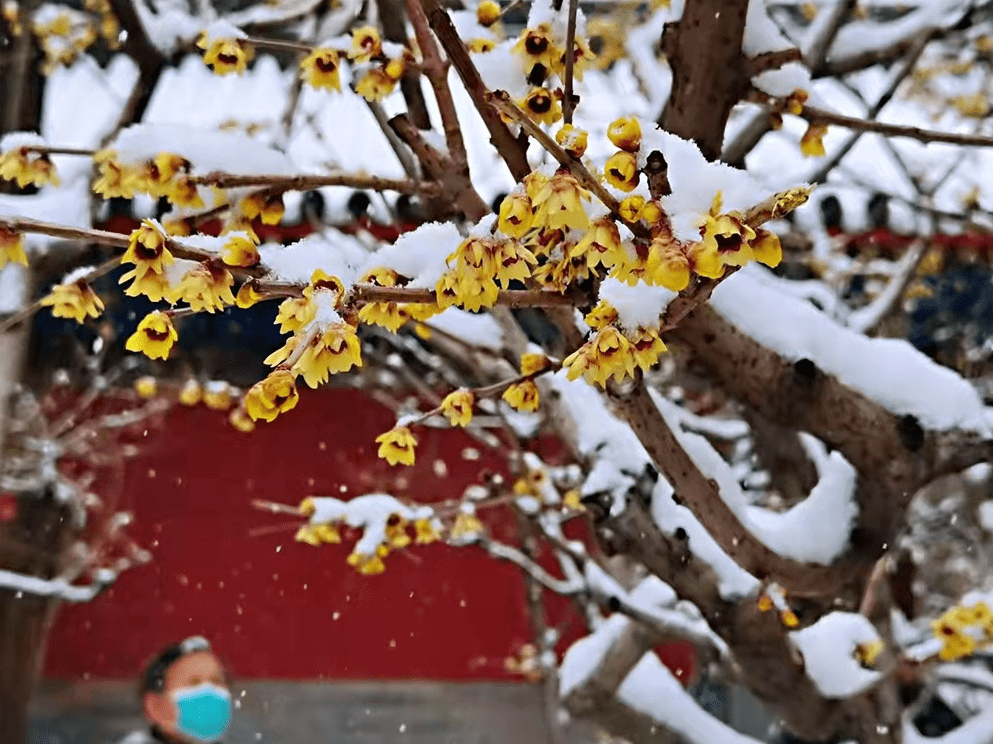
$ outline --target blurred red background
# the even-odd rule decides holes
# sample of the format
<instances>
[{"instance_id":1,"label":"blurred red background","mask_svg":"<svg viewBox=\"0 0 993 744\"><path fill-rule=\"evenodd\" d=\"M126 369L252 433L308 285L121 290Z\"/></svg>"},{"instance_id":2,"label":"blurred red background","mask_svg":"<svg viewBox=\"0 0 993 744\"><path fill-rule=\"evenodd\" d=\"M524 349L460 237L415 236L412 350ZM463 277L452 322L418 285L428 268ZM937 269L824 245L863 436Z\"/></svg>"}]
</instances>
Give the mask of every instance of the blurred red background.
<instances>
[{"instance_id":1,"label":"blurred red background","mask_svg":"<svg viewBox=\"0 0 993 744\"><path fill-rule=\"evenodd\" d=\"M128 533L155 556L150 564L127 571L106 592L90 603L61 608L50 636L45 673L54 678L135 678L146 659L165 644L197 633L209 637L236 677L291 679L382 679L487 680L520 679L506 671L504 661L532 639L521 572L472 548L451 548L439 544L411 548L389 555L384 575L363 577L346 564L349 544L313 547L292 540L300 520L258 511L249 502L259 498L295 505L307 495L354 496L379 490L421 502L455 498L485 472L501 472L503 463L460 430L421 431L415 468L392 468L377 458L374 437L393 426L394 414L355 390L328 389L304 394L296 409L246 435L227 425L225 414L201 407L177 407L125 471L122 504L136 515ZM562 632L559 652L584 633L581 618L566 599L545 594L550 623ZM664 661L684 680L691 676L692 648L679 645L659 649ZM487 520L498 538L513 540L512 519L507 512Z\"/></svg>"}]
</instances>

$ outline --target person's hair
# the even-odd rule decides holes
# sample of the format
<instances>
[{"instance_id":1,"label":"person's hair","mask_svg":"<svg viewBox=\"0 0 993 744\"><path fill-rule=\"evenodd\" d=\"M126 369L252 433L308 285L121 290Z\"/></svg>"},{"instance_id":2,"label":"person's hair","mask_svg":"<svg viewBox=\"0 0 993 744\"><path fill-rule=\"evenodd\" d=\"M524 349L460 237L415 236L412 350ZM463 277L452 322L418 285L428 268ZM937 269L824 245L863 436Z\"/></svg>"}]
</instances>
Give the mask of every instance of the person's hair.
<instances>
[{"instance_id":1,"label":"person's hair","mask_svg":"<svg viewBox=\"0 0 993 744\"><path fill-rule=\"evenodd\" d=\"M163 648L147 665L142 675L139 688L139 692L142 697L148 692L161 692L165 685L165 679L168 669L176 660L190 653L212 650L210 644L204 637L195 636L178 643L171 644Z\"/></svg>"}]
</instances>

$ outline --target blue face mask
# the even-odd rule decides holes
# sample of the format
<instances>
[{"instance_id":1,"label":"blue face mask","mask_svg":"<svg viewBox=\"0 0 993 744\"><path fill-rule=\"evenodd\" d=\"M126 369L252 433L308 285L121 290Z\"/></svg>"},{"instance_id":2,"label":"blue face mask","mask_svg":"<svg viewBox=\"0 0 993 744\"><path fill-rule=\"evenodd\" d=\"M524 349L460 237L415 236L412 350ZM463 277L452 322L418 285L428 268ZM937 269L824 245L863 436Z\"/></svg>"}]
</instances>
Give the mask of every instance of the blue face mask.
<instances>
[{"instance_id":1,"label":"blue face mask","mask_svg":"<svg viewBox=\"0 0 993 744\"><path fill-rule=\"evenodd\" d=\"M204 683L193 687L181 689L172 694L172 698L178 709L178 716L176 725L177 731L186 736L202 742L215 742L225 733L230 722L232 709L230 694L226 689L209 683Z\"/></svg>"}]
</instances>

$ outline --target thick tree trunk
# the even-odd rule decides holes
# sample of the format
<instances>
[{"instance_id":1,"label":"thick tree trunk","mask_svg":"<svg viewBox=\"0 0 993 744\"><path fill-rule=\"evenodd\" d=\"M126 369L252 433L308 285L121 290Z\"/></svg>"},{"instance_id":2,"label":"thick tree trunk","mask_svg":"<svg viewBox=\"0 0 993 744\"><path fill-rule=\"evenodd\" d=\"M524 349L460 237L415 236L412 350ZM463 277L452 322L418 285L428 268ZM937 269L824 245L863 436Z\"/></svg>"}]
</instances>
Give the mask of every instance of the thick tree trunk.
<instances>
[{"instance_id":1,"label":"thick tree trunk","mask_svg":"<svg viewBox=\"0 0 993 744\"><path fill-rule=\"evenodd\" d=\"M43 658L45 638L56 606L55 600L8 589L0 589L0 744L24 744L27 738L28 706ZM68 536L66 511L50 494L27 494L18 499L18 515L15 520L0 527L0 568L27 575L52 578L57 571L63 546Z\"/></svg>"}]
</instances>

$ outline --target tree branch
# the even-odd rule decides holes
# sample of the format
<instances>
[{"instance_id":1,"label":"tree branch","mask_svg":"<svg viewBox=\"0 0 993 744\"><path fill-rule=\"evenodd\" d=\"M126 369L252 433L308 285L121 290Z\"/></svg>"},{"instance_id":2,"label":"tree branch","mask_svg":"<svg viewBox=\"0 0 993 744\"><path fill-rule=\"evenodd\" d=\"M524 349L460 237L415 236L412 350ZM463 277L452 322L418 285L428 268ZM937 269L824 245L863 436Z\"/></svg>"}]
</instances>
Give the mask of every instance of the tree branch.
<instances>
[{"instance_id":1,"label":"tree branch","mask_svg":"<svg viewBox=\"0 0 993 744\"><path fill-rule=\"evenodd\" d=\"M464 44L440 0L422 0L422 4L427 16L428 21L457 72L474 103L490 134L492 143L506 163L515 180L520 181L532 171L526 157L526 149L515 138L487 98L488 91L469 55Z\"/></svg>"},{"instance_id":2,"label":"tree branch","mask_svg":"<svg viewBox=\"0 0 993 744\"><path fill-rule=\"evenodd\" d=\"M378 191L388 190L410 195L439 196L442 190L441 184L433 181L418 181L411 179L394 179L351 173L334 173L326 175L302 175L294 176L272 175L242 175L215 171L202 175L190 176L191 183L217 186L221 188L232 188L250 186L267 186L273 191L304 191L327 186L345 186L358 189L368 189Z\"/></svg>"}]
</instances>

